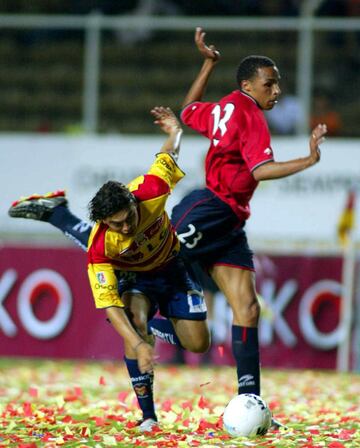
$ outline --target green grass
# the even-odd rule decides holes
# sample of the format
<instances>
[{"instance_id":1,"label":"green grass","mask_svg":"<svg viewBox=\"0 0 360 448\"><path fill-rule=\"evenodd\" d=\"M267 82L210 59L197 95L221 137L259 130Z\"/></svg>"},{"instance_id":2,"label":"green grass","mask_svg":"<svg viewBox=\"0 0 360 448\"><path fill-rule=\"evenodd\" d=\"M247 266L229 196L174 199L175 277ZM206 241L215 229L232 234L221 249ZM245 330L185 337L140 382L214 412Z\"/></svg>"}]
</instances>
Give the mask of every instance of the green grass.
<instances>
[{"instance_id":1,"label":"green grass","mask_svg":"<svg viewBox=\"0 0 360 448\"><path fill-rule=\"evenodd\" d=\"M83 362L0 359L1 374L0 379L0 447L10 446L23 448L48 447L133 447L239 447L252 446L308 448L321 447L335 448L360 446L360 377L356 375L340 374L316 371L263 371L262 396L268 403L276 417L289 426L288 431L269 432L266 436L254 439L232 438L222 430L221 415L225 405L235 394L235 371L232 367L204 368L168 366L157 366L156 371L155 394L161 430L147 435L140 434L134 425L140 417L124 366L118 363Z\"/></svg>"}]
</instances>

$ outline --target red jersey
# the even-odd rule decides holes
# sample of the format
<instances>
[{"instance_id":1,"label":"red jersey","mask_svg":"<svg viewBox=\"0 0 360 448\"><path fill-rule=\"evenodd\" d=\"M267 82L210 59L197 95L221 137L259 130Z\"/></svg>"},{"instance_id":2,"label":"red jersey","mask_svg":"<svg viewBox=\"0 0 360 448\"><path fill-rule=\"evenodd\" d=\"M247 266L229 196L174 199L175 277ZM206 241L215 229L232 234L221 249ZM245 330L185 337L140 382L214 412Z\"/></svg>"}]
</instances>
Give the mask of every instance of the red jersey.
<instances>
[{"instance_id":1,"label":"red jersey","mask_svg":"<svg viewBox=\"0 0 360 448\"><path fill-rule=\"evenodd\" d=\"M206 158L205 166L206 174L206 186L233 209L241 221L246 220L250 214L249 202L258 184L251 173L259 166L273 160L273 152L271 146L271 139L267 123L263 113L253 98L237 90L222 98L218 103L200 102L194 102L186 106L181 114L182 121L190 127L210 139L211 143Z\"/></svg>"}]
</instances>

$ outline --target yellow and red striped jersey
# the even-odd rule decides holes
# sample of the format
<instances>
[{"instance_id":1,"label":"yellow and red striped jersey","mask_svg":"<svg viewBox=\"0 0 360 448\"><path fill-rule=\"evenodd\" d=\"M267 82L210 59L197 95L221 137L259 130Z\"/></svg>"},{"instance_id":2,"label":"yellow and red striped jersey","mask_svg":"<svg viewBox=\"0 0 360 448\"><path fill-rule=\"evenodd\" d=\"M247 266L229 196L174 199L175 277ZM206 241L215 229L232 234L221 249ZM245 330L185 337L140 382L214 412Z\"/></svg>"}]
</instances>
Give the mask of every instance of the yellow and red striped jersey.
<instances>
[{"instance_id":1,"label":"yellow and red striped jersey","mask_svg":"<svg viewBox=\"0 0 360 448\"><path fill-rule=\"evenodd\" d=\"M166 202L174 186L184 175L171 156L166 153L159 153L147 174L140 176L129 183L128 187L135 197L137 201L139 220L135 235L130 236L117 233L101 222L96 223L90 235L88 246L88 272L90 283L97 308L105 308L111 306L124 306L118 293L117 282L115 270L128 271L152 271L160 268L179 253L180 244L165 209Z\"/></svg>"}]
</instances>

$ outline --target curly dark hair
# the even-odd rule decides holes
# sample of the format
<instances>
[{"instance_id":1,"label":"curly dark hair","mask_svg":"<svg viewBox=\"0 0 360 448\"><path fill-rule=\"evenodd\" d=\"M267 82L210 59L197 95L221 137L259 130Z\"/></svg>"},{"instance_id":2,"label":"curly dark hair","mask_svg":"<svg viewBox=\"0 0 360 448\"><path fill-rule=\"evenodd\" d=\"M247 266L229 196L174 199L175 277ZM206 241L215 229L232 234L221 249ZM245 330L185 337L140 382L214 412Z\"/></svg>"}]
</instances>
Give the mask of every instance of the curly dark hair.
<instances>
[{"instance_id":1,"label":"curly dark hair","mask_svg":"<svg viewBox=\"0 0 360 448\"><path fill-rule=\"evenodd\" d=\"M124 184L116 181L108 181L100 188L88 205L89 215L90 220L94 222L105 219L124 209L128 209L130 205L136 203L136 200L134 196Z\"/></svg>"},{"instance_id":2,"label":"curly dark hair","mask_svg":"<svg viewBox=\"0 0 360 448\"><path fill-rule=\"evenodd\" d=\"M236 79L239 86L241 86L241 82L244 80L250 80L255 77L259 68L266 67L273 67L276 65L273 60L265 56L251 55L244 58L240 63L237 69Z\"/></svg>"}]
</instances>

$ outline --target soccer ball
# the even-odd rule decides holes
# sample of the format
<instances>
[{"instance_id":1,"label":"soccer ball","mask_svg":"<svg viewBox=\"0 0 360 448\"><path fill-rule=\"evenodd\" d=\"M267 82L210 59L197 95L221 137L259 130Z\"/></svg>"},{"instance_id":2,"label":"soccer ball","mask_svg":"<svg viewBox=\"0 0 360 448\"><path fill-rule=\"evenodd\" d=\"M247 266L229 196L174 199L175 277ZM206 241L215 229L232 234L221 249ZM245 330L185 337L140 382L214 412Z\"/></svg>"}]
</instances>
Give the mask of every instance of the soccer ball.
<instances>
[{"instance_id":1,"label":"soccer ball","mask_svg":"<svg viewBox=\"0 0 360 448\"><path fill-rule=\"evenodd\" d=\"M260 397L254 394L240 394L231 400L226 407L223 416L223 425L227 432L233 436L253 437L259 435L265 435L270 427L272 416L270 411L265 401Z\"/></svg>"}]
</instances>

